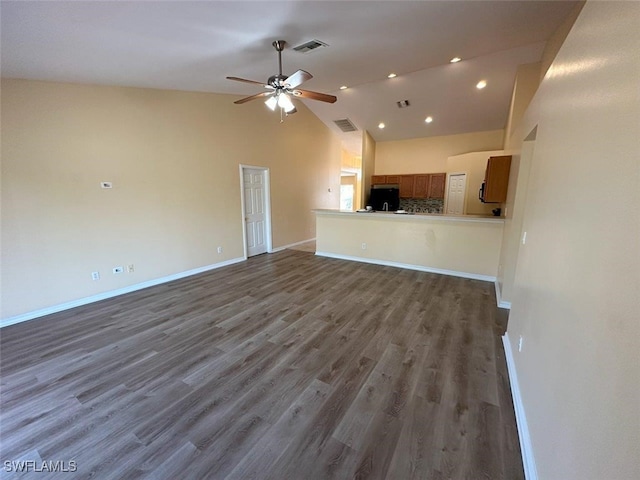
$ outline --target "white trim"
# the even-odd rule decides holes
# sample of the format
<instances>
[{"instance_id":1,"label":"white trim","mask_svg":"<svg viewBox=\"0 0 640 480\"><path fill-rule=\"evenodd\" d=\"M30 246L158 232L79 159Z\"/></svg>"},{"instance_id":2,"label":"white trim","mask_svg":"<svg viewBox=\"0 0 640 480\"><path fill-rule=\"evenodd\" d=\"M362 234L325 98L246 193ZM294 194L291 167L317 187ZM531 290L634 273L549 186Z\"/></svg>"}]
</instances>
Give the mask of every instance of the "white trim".
<instances>
[{"instance_id":1,"label":"white trim","mask_svg":"<svg viewBox=\"0 0 640 480\"><path fill-rule=\"evenodd\" d=\"M310 239L297 242L289 244L279 247L277 247L269 251L268 253L276 253L295 246L314 241L316 241L316 237Z\"/></svg>"},{"instance_id":2,"label":"white trim","mask_svg":"<svg viewBox=\"0 0 640 480\"><path fill-rule=\"evenodd\" d=\"M495 282L496 277L465 272L454 271L434 268L411 264L374 259L359 257L317 251L314 255L325 257L359 262L407 269L452 276L485 281Z\"/></svg>"},{"instance_id":3,"label":"white trim","mask_svg":"<svg viewBox=\"0 0 640 480\"><path fill-rule=\"evenodd\" d=\"M511 307L511 302L507 302L502 300L501 296L501 292L498 281L496 280L494 286L495 284L495 290L497 306L500 308L509 309L510 311Z\"/></svg>"},{"instance_id":4,"label":"white trim","mask_svg":"<svg viewBox=\"0 0 640 480\"><path fill-rule=\"evenodd\" d=\"M0 321L0 328L30 320L62 311L103 300L172 281L237 263L247 260L244 258L235 258L218 263L190 270L151 280L119 289L110 291L60 304L34 311L7 318Z\"/></svg>"},{"instance_id":5,"label":"white trim","mask_svg":"<svg viewBox=\"0 0 640 480\"><path fill-rule=\"evenodd\" d=\"M532 445L525 413L518 381L515 364L508 333L502 337L510 383L516 419L525 476L526 480L538 480L537 472Z\"/></svg>"},{"instance_id":6,"label":"white trim","mask_svg":"<svg viewBox=\"0 0 640 480\"><path fill-rule=\"evenodd\" d=\"M267 252L271 252L273 247L272 242L271 208L270 193L270 170L268 167L256 166L244 164L239 164L241 203L241 217L242 223L244 260L248 259L247 244L245 214L244 189L244 169L250 169L263 170L265 177L265 210L266 222L265 229L267 245Z\"/></svg>"}]
</instances>

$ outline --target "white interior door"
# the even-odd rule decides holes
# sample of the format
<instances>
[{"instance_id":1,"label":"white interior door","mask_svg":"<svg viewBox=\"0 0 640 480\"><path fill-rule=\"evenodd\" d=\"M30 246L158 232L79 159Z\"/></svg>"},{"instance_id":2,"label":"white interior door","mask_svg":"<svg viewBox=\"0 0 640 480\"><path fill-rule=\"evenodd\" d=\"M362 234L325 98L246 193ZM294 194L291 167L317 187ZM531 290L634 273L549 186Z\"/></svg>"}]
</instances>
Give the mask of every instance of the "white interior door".
<instances>
[{"instance_id":1,"label":"white interior door","mask_svg":"<svg viewBox=\"0 0 640 480\"><path fill-rule=\"evenodd\" d=\"M449 176L449 187L447 197L447 214L464 214L464 204L466 192L466 174L454 174Z\"/></svg>"},{"instance_id":2,"label":"white interior door","mask_svg":"<svg viewBox=\"0 0 640 480\"><path fill-rule=\"evenodd\" d=\"M248 257L268 252L267 237L267 215L266 206L267 202L266 179L265 171L260 169L244 168L243 173L244 197L244 210L245 232L247 252Z\"/></svg>"}]
</instances>

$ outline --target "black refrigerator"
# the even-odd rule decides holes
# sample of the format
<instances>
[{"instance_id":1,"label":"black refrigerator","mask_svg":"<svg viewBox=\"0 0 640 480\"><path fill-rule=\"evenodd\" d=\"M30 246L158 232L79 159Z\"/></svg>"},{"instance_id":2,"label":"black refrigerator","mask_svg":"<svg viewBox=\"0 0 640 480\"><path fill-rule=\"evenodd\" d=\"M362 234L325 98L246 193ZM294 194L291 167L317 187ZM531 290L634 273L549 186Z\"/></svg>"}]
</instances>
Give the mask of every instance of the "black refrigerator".
<instances>
[{"instance_id":1,"label":"black refrigerator","mask_svg":"<svg viewBox=\"0 0 640 480\"><path fill-rule=\"evenodd\" d=\"M378 184L371 187L369 203L367 204L372 206L373 210L380 211L395 211L399 209L399 185L395 184Z\"/></svg>"}]
</instances>

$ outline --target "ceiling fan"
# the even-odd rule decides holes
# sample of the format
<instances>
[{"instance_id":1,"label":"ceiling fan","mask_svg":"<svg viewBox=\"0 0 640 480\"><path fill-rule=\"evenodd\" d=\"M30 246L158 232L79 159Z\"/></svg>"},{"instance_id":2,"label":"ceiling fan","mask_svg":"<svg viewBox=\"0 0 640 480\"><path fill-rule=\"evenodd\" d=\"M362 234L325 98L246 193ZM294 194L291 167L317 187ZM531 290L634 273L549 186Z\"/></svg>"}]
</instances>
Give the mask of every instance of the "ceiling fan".
<instances>
[{"instance_id":1,"label":"ceiling fan","mask_svg":"<svg viewBox=\"0 0 640 480\"><path fill-rule=\"evenodd\" d=\"M266 83L230 76L225 78L231 80L260 85L269 90L243 98L234 102L236 104L242 104L258 98L269 97L264 103L273 111L278 107L287 114L291 114L297 112L292 101L292 97L299 97L331 103L335 103L338 97L322 93L299 89L297 87L313 77L309 72L302 70L298 70L290 76L283 75L282 70L282 52L286 43L284 40L276 40L272 44L278 53L279 72L275 75L270 76Z\"/></svg>"}]
</instances>

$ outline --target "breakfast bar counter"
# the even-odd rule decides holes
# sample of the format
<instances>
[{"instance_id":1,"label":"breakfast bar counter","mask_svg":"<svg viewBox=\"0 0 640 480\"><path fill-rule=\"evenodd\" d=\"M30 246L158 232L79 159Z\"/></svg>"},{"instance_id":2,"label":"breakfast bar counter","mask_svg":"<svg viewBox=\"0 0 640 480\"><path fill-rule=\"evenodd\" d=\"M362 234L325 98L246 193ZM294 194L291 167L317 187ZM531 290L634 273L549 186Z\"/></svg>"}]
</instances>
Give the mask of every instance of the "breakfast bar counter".
<instances>
[{"instance_id":1,"label":"breakfast bar counter","mask_svg":"<svg viewBox=\"0 0 640 480\"><path fill-rule=\"evenodd\" d=\"M412 269L490 281L495 281L497 276L504 223L503 218L474 215L404 214L389 212L352 212L336 210L316 210L316 255Z\"/></svg>"}]
</instances>

